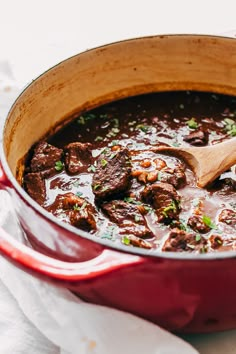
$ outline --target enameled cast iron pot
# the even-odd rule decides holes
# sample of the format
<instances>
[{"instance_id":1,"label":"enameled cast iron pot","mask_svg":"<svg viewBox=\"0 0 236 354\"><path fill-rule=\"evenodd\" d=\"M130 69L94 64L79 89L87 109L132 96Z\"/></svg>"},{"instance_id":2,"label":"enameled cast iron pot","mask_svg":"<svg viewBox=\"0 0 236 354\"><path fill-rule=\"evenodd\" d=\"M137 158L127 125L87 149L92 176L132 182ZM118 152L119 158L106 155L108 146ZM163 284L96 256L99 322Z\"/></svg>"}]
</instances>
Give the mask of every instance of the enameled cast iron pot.
<instances>
[{"instance_id":1,"label":"enameled cast iron pot","mask_svg":"<svg viewBox=\"0 0 236 354\"><path fill-rule=\"evenodd\" d=\"M113 245L63 223L47 212L28 196L18 182L22 175L22 168L19 162L27 153L32 144L44 136L57 125L61 125L74 114L117 99L133 95L157 91L180 90L201 90L236 95L236 40L222 37L191 35L173 35L141 38L108 45L75 56L63 62L46 72L26 88L11 108L5 123L2 136L1 159L2 169L0 174L1 186L11 193L20 222L26 232L33 249L22 244L0 228L0 252L17 266L34 275L47 281L69 289L88 301L121 309L141 316L171 330L182 332L205 332L236 328L236 251L196 255L180 253L156 253L123 245Z\"/></svg>"}]
</instances>

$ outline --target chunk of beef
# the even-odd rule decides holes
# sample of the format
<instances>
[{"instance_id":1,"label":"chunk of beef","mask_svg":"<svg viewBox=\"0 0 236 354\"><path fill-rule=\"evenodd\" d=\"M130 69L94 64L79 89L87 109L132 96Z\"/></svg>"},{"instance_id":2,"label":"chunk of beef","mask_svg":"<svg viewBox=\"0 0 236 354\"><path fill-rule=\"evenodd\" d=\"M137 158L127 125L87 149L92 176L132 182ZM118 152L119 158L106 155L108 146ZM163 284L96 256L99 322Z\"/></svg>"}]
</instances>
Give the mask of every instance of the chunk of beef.
<instances>
[{"instance_id":1,"label":"chunk of beef","mask_svg":"<svg viewBox=\"0 0 236 354\"><path fill-rule=\"evenodd\" d=\"M222 210L219 216L219 221L227 224L231 226L236 227L236 212L233 210L229 209L226 209Z\"/></svg>"},{"instance_id":2,"label":"chunk of beef","mask_svg":"<svg viewBox=\"0 0 236 354\"><path fill-rule=\"evenodd\" d=\"M180 197L175 188L171 184L165 183L160 182L160 183L153 184L145 188L142 193L142 197L144 201L151 204L156 211L158 217L158 221L162 221L169 222L173 219L178 219L180 208L179 204L180 202Z\"/></svg>"},{"instance_id":3,"label":"chunk of beef","mask_svg":"<svg viewBox=\"0 0 236 354\"><path fill-rule=\"evenodd\" d=\"M184 251L191 252L195 251L206 252L206 247L207 243L206 239L201 236L197 235L193 233L189 233L183 230L177 229L179 228L174 228L170 233L167 240L166 240L162 249L162 251L166 251L179 252Z\"/></svg>"},{"instance_id":4,"label":"chunk of beef","mask_svg":"<svg viewBox=\"0 0 236 354\"><path fill-rule=\"evenodd\" d=\"M55 167L57 162L61 161L62 160L63 150L51 145L46 142L41 142L35 147L32 160L31 159L30 167L32 172L36 172L45 171L46 175L45 178L52 175L57 173L57 169Z\"/></svg>"},{"instance_id":5,"label":"chunk of beef","mask_svg":"<svg viewBox=\"0 0 236 354\"><path fill-rule=\"evenodd\" d=\"M195 216L191 216L188 220L188 223L187 223L194 231L199 232L204 234L205 233L209 232L212 229L209 226L204 223L201 216L199 215L193 215Z\"/></svg>"},{"instance_id":6,"label":"chunk of beef","mask_svg":"<svg viewBox=\"0 0 236 354\"><path fill-rule=\"evenodd\" d=\"M223 240L221 236L219 235L211 235L209 239L209 240L211 244L211 248L216 249L217 249L223 245Z\"/></svg>"},{"instance_id":7,"label":"chunk of beef","mask_svg":"<svg viewBox=\"0 0 236 354\"><path fill-rule=\"evenodd\" d=\"M127 245L131 245L136 247L148 249L151 249L152 247L151 243L136 236L132 235L127 235L129 236L125 236L122 240L123 243Z\"/></svg>"},{"instance_id":8,"label":"chunk of beef","mask_svg":"<svg viewBox=\"0 0 236 354\"><path fill-rule=\"evenodd\" d=\"M153 237L152 233L147 226L146 221L144 217L141 213L138 205L133 204L120 200L114 200L109 202L103 203L101 206L104 212L109 216L110 220L118 225L122 229L121 234L127 233L128 234L132 234L138 237L143 238Z\"/></svg>"},{"instance_id":9,"label":"chunk of beef","mask_svg":"<svg viewBox=\"0 0 236 354\"><path fill-rule=\"evenodd\" d=\"M131 174L130 159L128 149L122 148L114 152L109 149L105 149L105 151L99 155L96 166L96 170L93 176L92 185L93 191L96 198L100 199L104 199L112 195L116 195L125 191L129 187Z\"/></svg>"},{"instance_id":10,"label":"chunk of beef","mask_svg":"<svg viewBox=\"0 0 236 354\"><path fill-rule=\"evenodd\" d=\"M91 162L91 150L90 150L92 145L89 143L87 143L73 142L64 147L65 155L65 165L67 172L71 174L75 174L80 173L86 171L88 166Z\"/></svg>"},{"instance_id":11,"label":"chunk of beef","mask_svg":"<svg viewBox=\"0 0 236 354\"><path fill-rule=\"evenodd\" d=\"M177 189L182 187L186 185L186 176L184 170L185 169L181 166L179 166L173 169L167 167L167 168L162 169L159 173L158 177L161 182L172 184Z\"/></svg>"},{"instance_id":12,"label":"chunk of beef","mask_svg":"<svg viewBox=\"0 0 236 354\"><path fill-rule=\"evenodd\" d=\"M46 197L46 191L45 182L43 178L42 177L40 172L36 172L38 173L28 173L24 178L24 185L27 192L35 201L41 205L43 205L45 201Z\"/></svg>"},{"instance_id":13,"label":"chunk of beef","mask_svg":"<svg viewBox=\"0 0 236 354\"><path fill-rule=\"evenodd\" d=\"M94 207L90 203L84 199L77 196L70 192L69 193L63 194L58 195L55 200L54 203L47 207L47 210L54 214L55 216L59 216L62 213L66 214L68 219L72 225L80 229L87 231L96 230L96 222L95 217L96 211Z\"/></svg>"},{"instance_id":14,"label":"chunk of beef","mask_svg":"<svg viewBox=\"0 0 236 354\"><path fill-rule=\"evenodd\" d=\"M184 136L183 140L187 142L192 145L197 146L203 146L207 144L208 142L208 132L206 131L201 130L203 129L199 129L192 132L186 136Z\"/></svg>"}]
</instances>

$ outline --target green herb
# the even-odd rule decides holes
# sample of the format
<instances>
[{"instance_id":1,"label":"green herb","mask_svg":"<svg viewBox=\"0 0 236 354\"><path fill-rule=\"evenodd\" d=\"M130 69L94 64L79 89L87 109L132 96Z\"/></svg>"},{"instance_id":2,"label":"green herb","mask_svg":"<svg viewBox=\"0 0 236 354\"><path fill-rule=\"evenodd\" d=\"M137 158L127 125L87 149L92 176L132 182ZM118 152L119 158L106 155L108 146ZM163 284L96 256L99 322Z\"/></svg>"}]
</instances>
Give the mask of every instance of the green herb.
<instances>
[{"instance_id":1,"label":"green herb","mask_svg":"<svg viewBox=\"0 0 236 354\"><path fill-rule=\"evenodd\" d=\"M136 129L143 131L145 133L147 133L150 129L151 127L147 125L141 124L140 124L136 126Z\"/></svg>"},{"instance_id":2,"label":"green herb","mask_svg":"<svg viewBox=\"0 0 236 354\"><path fill-rule=\"evenodd\" d=\"M208 249L206 245L205 245L203 246L202 246L201 250L200 248L200 253L207 253Z\"/></svg>"},{"instance_id":3,"label":"green herb","mask_svg":"<svg viewBox=\"0 0 236 354\"><path fill-rule=\"evenodd\" d=\"M213 94L211 96L213 99L217 101L218 99L219 101L219 97L217 95Z\"/></svg>"},{"instance_id":4,"label":"green herb","mask_svg":"<svg viewBox=\"0 0 236 354\"><path fill-rule=\"evenodd\" d=\"M214 224L209 216L203 215L202 220L205 225L213 229L216 229L217 228L215 224Z\"/></svg>"},{"instance_id":5,"label":"green herb","mask_svg":"<svg viewBox=\"0 0 236 354\"><path fill-rule=\"evenodd\" d=\"M147 205L144 205L144 209L149 213L152 213L154 211L153 208Z\"/></svg>"},{"instance_id":6,"label":"green herb","mask_svg":"<svg viewBox=\"0 0 236 354\"><path fill-rule=\"evenodd\" d=\"M110 156L110 159L113 159L116 155L116 153L112 153Z\"/></svg>"},{"instance_id":7,"label":"green herb","mask_svg":"<svg viewBox=\"0 0 236 354\"><path fill-rule=\"evenodd\" d=\"M179 107L180 109L184 109L184 104L180 104Z\"/></svg>"},{"instance_id":8,"label":"green herb","mask_svg":"<svg viewBox=\"0 0 236 354\"><path fill-rule=\"evenodd\" d=\"M199 242L201 239L201 235L200 234L196 234L195 239L196 242Z\"/></svg>"},{"instance_id":9,"label":"green herb","mask_svg":"<svg viewBox=\"0 0 236 354\"><path fill-rule=\"evenodd\" d=\"M176 204L173 200L167 207L163 209L162 214L167 218L169 216L168 213L169 211L173 211L176 212L177 208L176 209Z\"/></svg>"},{"instance_id":10,"label":"green herb","mask_svg":"<svg viewBox=\"0 0 236 354\"><path fill-rule=\"evenodd\" d=\"M63 162L61 161L56 161L55 164L55 170L58 171L62 171L64 166Z\"/></svg>"},{"instance_id":11,"label":"green herb","mask_svg":"<svg viewBox=\"0 0 236 354\"><path fill-rule=\"evenodd\" d=\"M222 239L221 241L218 237L216 240L216 242L220 245L222 245L223 241L222 243Z\"/></svg>"},{"instance_id":12,"label":"green herb","mask_svg":"<svg viewBox=\"0 0 236 354\"><path fill-rule=\"evenodd\" d=\"M118 129L120 128L115 127L110 130L114 133L117 134L118 134L120 130Z\"/></svg>"},{"instance_id":13,"label":"green herb","mask_svg":"<svg viewBox=\"0 0 236 354\"><path fill-rule=\"evenodd\" d=\"M77 203L73 206L73 210L77 211L81 209L80 208Z\"/></svg>"},{"instance_id":14,"label":"green herb","mask_svg":"<svg viewBox=\"0 0 236 354\"><path fill-rule=\"evenodd\" d=\"M139 223L137 222L141 221L141 219L139 215L135 215L134 218L135 222Z\"/></svg>"},{"instance_id":15,"label":"green herb","mask_svg":"<svg viewBox=\"0 0 236 354\"><path fill-rule=\"evenodd\" d=\"M225 118L224 120L225 128L226 132L232 136L236 136L236 122L234 120L229 118Z\"/></svg>"},{"instance_id":16,"label":"green herb","mask_svg":"<svg viewBox=\"0 0 236 354\"><path fill-rule=\"evenodd\" d=\"M122 243L126 245L130 245L130 240L127 236L123 236L122 239Z\"/></svg>"},{"instance_id":17,"label":"green herb","mask_svg":"<svg viewBox=\"0 0 236 354\"><path fill-rule=\"evenodd\" d=\"M83 116L81 116L77 119L77 123L83 125L85 124L85 117Z\"/></svg>"},{"instance_id":18,"label":"green herb","mask_svg":"<svg viewBox=\"0 0 236 354\"><path fill-rule=\"evenodd\" d=\"M115 146L119 144L119 141L115 140L114 140L111 142L112 146Z\"/></svg>"},{"instance_id":19,"label":"green herb","mask_svg":"<svg viewBox=\"0 0 236 354\"><path fill-rule=\"evenodd\" d=\"M95 141L103 141L103 137L101 136L97 136L95 139Z\"/></svg>"},{"instance_id":20,"label":"green herb","mask_svg":"<svg viewBox=\"0 0 236 354\"><path fill-rule=\"evenodd\" d=\"M104 186L101 191L102 192L106 191L109 187L108 186Z\"/></svg>"},{"instance_id":21,"label":"green herb","mask_svg":"<svg viewBox=\"0 0 236 354\"><path fill-rule=\"evenodd\" d=\"M103 239L108 239L112 240L113 236L114 228L116 227L112 226L108 226L105 232L101 237Z\"/></svg>"},{"instance_id":22,"label":"green herb","mask_svg":"<svg viewBox=\"0 0 236 354\"><path fill-rule=\"evenodd\" d=\"M194 120L196 119L192 118L186 122L189 128L192 129L197 129L198 127L198 123Z\"/></svg>"},{"instance_id":23,"label":"green herb","mask_svg":"<svg viewBox=\"0 0 236 354\"><path fill-rule=\"evenodd\" d=\"M101 114L100 113L99 118L103 119L107 119L108 117L108 115L106 114Z\"/></svg>"},{"instance_id":24,"label":"green herb","mask_svg":"<svg viewBox=\"0 0 236 354\"><path fill-rule=\"evenodd\" d=\"M80 208L80 210L82 210L86 207L87 203L88 202L84 202Z\"/></svg>"},{"instance_id":25,"label":"green herb","mask_svg":"<svg viewBox=\"0 0 236 354\"><path fill-rule=\"evenodd\" d=\"M94 184L92 188L95 190L96 190L102 186L99 184L95 184L95 186Z\"/></svg>"},{"instance_id":26,"label":"green herb","mask_svg":"<svg viewBox=\"0 0 236 354\"><path fill-rule=\"evenodd\" d=\"M76 191L76 196L80 197L84 194L82 192L78 191L77 193Z\"/></svg>"},{"instance_id":27,"label":"green herb","mask_svg":"<svg viewBox=\"0 0 236 354\"><path fill-rule=\"evenodd\" d=\"M192 249L195 249L195 245L189 244L187 244L187 248L188 247Z\"/></svg>"},{"instance_id":28,"label":"green herb","mask_svg":"<svg viewBox=\"0 0 236 354\"><path fill-rule=\"evenodd\" d=\"M126 202L138 205L139 205L143 204L139 201L138 201L131 197L125 197L124 200Z\"/></svg>"},{"instance_id":29,"label":"green herb","mask_svg":"<svg viewBox=\"0 0 236 354\"><path fill-rule=\"evenodd\" d=\"M90 165L88 169L88 172L94 172L95 174L96 170L96 167L94 165Z\"/></svg>"},{"instance_id":30,"label":"green herb","mask_svg":"<svg viewBox=\"0 0 236 354\"><path fill-rule=\"evenodd\" d=\"M111 120L114 125L114 127L118 128L119 126L119 120L116 118L114 118Z\"/></svg>"},{"instance_id":31,"label":"green herb","mask_svg":"<svg viewBox=\"0 0 236 354\"><path fill-rule=\"evenodd\" d=\"M160 181L161 181L162 177L163 173L162 175L162 172L158 172L157 180Z\"/></svg>"},{"instance_id":32,"label":"green herb","mask_svg":"<svg viewBox=\"0 0 236 354\"><path fill-rule=\"evenodd\" d=\"M101 159L101 166L104 168L108 163L108 161L104 159Z\"/></svg>"},{"instance_id":33,"label":"green herb","mask_svg":"<svg viewBox=\"0 0 236 354\"><path fill-rule=\"evenodd\" d=\"M172 146L175 147L179 147L181 144L176 141L172 143Z\"/></svg>"}]
</instances>

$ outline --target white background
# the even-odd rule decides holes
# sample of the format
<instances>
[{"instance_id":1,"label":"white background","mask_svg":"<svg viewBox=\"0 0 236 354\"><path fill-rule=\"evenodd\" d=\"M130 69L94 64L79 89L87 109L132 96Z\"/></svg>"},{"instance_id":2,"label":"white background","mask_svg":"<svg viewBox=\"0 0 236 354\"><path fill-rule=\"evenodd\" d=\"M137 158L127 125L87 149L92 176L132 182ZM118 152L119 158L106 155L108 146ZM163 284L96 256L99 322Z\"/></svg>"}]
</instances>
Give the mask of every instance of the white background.
<instances>
[{"instance_id":1,"label":"white background","mask_svg":"<svg viewBox=\"0 0 236 354\"><path fill-rule=\"evenodd\" d=\"M0 60L6 58L10 60L15 78L23 85L54 64L74 54L99 45L123 39L145 35L171 33L220 33L229 31L236 28L236 0L230 0L161 0L68 0L14 0L0 0Z\"/></svg>"},{"instance_id":2,"label":"white background","mask_svg":"<svg viewBox=\"0 0 236 354\"><path fill-rule=\"evenodd\" d=\"M109 0L43 0L39 1L27 0L0 0L0 61L6 60L9 62L13 77L21 88L44 71L64 59L79 52L107 43L129 38L155 34L188 33L214 34L230 32L236 29L236 0L200 0L196 1L190 0L155 0L121 0L117 1ZM236 353L236 347L234 350L235 332L228 332L224 334L205 336L193 336L190 341L195 344L197 348L201 348L201 353Z\"/></svg>"}]
</instances>

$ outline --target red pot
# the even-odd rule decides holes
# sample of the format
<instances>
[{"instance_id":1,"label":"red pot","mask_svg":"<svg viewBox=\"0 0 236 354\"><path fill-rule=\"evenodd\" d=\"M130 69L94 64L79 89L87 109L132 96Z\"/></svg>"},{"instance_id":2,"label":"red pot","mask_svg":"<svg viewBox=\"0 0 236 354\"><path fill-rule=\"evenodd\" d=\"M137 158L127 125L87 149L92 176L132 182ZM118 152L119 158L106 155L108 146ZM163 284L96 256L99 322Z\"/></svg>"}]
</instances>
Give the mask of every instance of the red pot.
<instances>
[{"instance_id":1,"label":"red pot","mask_svg":"<svg viewBox=\"0 0 236 354\"><path fill-rule=\"evenodd\" d=\"M157 253L129 247L129 254L125 245L111 244L61 222L42 208L27 195L18 182L22 176L23 170L21 162L32 145L56 126L63 124L75 113L109 102L115 99L148 92L185 89L207 91L236 95L236 40L221 37L190 35L174 35L143 38L126 41L102 47L74 56L51 69L36 80L21 94L12 107L6 120L2 138L1 157L2 168L0 176L2 186L11 193L20 222L26 232L33 249L21 244L3 230L0 230L0 252L17 266L32 274L49 282L69 289L88 301L121 309L141 316L171 330L182 332L205 332L236 328L236 251L196 255L169 253Z\"/></svg>"}]
</instances>

